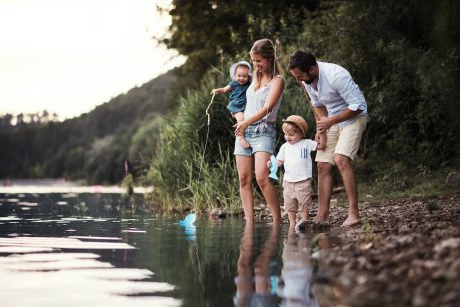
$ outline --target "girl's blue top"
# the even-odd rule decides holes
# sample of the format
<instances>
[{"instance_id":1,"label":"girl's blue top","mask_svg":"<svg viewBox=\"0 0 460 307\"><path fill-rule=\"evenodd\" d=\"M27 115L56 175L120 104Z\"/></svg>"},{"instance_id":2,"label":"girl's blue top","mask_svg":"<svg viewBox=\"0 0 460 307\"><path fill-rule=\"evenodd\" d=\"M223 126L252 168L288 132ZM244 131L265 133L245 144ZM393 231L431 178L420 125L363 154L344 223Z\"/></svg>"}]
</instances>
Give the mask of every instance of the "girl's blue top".
<instances>
[{"instance_id":1,"label":"girl's blue top","mask_svg":"<svg viewBox=\"0 0 460 307\"><path fill-rule=\"evenodd\" d=\"M246 91L251 83L250 81L242 85L237 82L233 80L228 84L232 89L229 95L229 103L227 107L231 113L243 112L245 110L246 106Z\"/></svg>"}]
</instances>

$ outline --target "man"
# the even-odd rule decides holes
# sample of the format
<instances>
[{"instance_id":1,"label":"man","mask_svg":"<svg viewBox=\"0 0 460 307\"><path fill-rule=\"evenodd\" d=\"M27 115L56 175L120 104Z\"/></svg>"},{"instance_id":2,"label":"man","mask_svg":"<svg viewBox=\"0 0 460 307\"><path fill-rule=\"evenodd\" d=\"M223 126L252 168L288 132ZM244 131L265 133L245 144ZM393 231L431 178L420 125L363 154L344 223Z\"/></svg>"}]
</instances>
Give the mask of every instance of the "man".
<instances>
[{"instance_id":1,"label":"man","mask_svg":"<svg viewBox=\"0 0 460 307\"><path fill-rule=\"evenodd\" d=\"M312 54L298 50L290 56L289 70L294 77L305 86L317 115L317 130L316 139L319 140L319 134L327 133L327 141L325 150L317 152L316 159L318 170L318 212L313 222L320 224L329 224L329 206L333 185L332 169L335 164L338 168L343 180L348 202L348 216L341 226L351 226L359 223L358 196L356 179L352 163L357 153L361 139L367 123L367 105L363 95L347 70L338 65L324 62L317 62Z\"/></svg>"}]
</instances>

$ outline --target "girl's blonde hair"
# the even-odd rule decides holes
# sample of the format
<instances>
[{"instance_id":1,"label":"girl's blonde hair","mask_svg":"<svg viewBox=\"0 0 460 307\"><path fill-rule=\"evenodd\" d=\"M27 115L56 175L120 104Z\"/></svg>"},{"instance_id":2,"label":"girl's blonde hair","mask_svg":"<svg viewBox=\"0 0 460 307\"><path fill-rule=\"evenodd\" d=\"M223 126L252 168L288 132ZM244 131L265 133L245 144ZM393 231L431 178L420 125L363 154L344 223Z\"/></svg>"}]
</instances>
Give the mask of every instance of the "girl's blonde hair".
<instances>
[{"instance_id":1,"label":"girl's blonde hair","mask_svg":"<svg viewBox=\"0 0 460 307\"><path fill-rule=\"evenodd\" d=\"M275 76L283 73L282 69L280 64L276 58L276 54L274 44L268 39L260 39L255 42L250 50L250 54L257 54L264 58L268 60L270 64L268 68L269 68L269 75L272 80ZM256 88L260 87L260 72L257 70L255 70L254 73L257 84Z\"/></svg>"}]
</instances>

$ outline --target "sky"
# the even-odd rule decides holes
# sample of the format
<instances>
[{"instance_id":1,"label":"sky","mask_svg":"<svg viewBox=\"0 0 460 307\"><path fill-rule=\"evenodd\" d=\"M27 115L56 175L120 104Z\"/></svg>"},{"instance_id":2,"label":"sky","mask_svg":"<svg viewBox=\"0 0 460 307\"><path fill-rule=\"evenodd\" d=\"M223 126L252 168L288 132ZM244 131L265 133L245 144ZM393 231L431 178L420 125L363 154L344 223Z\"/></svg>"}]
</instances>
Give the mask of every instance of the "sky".
<instances>
[{"instance_id":1,"label":"sky","mask_svg":"<svg viewBox=\"0 0 460 307\"><path fill-rule=\"evenodd\" d=\"M152 37L156 35L162 35L170 22L168 16L161 17L156 10L156 4L169 4L171 0L0 0L0 114L39 113L46 109L50 114L57 113L60 119L70 118L93 110L96 106L147 82L174 67L182 64L185 58L172 51L156 45Z\"/></svg>"}]
</instances>

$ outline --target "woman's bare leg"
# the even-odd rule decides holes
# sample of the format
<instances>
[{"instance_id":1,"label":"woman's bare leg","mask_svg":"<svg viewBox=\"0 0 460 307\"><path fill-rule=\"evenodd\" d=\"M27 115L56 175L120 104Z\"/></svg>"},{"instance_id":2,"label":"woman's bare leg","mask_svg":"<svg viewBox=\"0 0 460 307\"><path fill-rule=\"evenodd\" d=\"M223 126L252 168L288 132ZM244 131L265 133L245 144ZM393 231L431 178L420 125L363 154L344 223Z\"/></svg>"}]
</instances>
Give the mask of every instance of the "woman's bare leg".
<instances>
[{"instance_id":1,"label":"woman's bare leg","mask_svg":"<svg viewBox=\"0 0 460 307\"><path fill-rule=\"evenodd\" d=\"M240 195L243 206L246 222L246 223L254 223L254 204L252 188L252 177L254 158L249 156L236 155L236 162L238 171L240 188Z\"/></svg>"},{"instance_id":2,"label":"woman's bare leg","mask_svg":"<svg viewBox=\"0 0 460 307\"><path fill-rule=\"evenodd\" d=\"M266 152L257 152L254 154L255 162L255 167L256 179L265 199L270 210L273 218L273 222L275 225L281 223L281 216L277 193L275 187L269 179L269 170L267 167L267 163L270 158L271 154Z\"/></svg>"}]
</instances>

